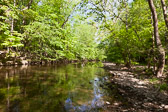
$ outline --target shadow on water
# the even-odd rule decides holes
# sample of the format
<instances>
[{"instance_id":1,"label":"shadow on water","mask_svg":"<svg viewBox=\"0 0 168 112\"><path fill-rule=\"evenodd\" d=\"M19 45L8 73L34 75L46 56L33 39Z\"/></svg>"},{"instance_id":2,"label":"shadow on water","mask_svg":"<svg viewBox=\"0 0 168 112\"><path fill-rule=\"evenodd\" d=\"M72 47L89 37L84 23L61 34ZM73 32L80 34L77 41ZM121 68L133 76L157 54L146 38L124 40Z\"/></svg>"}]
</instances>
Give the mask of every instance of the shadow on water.
<instances>
[{"instance_id":1,"label":"shadow on water","mask_svg":"<svg viewBox=\"0 0 168 112\"><path fill-rule=\"evenodd\" d=\"M107 93L101 86L104 80L103 76L108 75L104 69L100 68L100 64L94 63L95 64L90 63L88 64L71 64L65 65L43 66L29 66L1 67L0 72L0 112L79 112L94 111L96 112L105 110L104 106L106 99L105 94Z\"/></svg>"}]
</instances>

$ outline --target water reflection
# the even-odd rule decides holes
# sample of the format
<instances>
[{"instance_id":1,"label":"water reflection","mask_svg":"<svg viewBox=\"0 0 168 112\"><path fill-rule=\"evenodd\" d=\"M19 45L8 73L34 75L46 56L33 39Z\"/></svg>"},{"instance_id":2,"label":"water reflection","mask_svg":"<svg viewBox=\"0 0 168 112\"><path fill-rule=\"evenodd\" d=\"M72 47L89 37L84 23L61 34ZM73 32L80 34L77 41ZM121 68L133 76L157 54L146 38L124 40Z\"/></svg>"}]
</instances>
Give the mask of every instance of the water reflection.
<instances>
[{"instance_id":1,"label":"water reflection","mask_svg":"<svg viewBox=\"0 0 168 112\"><path fill-rule=\"evenodd\" d=\"M94 110L96 110L102 107L104 104L103 97L102 99L103 94L101 93L102 91L101 92L100 87L99 82L100 84L99 80L100 79L96 77L93 82L93 89L92 93L93 91L93 96L92 100L88 100L88 102L87 102L88 104L81 104L80 106L76 105L73 105L73 103L70 97L68 97L66 101L65 102L65 108L67 112L68 110L68 112L73 110L75 111L84 112ZM72 95L68 95L70 96Z\"/></svg>"},{"instance_id":2,"label":"water reflection","mask_svg":"<svg viewBox=\"0 0 168 112\"><path fill-rule=\"evenodd\" d=\"M88 64L84 65L78 64L70 64L68 65L42 66L32 66L4 67L0 69L0 112L49 112L80 111L84 111L99 110L104 104L103 97L102 99L103 93L100 87L100 81L99 77L106 75L103 69L96 67L100 65L92 64Z\"/></svg>"}]
</instances>

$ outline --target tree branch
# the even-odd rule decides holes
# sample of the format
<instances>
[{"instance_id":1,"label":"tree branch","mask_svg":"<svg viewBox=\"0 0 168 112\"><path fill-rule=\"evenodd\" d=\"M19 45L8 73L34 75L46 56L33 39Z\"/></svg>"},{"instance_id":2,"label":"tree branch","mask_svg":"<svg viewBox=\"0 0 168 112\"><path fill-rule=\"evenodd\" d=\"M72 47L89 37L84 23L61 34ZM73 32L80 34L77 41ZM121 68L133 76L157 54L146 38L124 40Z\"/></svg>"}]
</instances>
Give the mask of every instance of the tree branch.
<instances>
[{"instance_id":1,"label":"tree branch","mask_svg":"<svg viewBox=\"0 0 168 112\"><path fill-rule=\"evenodd\" d=\"M76 4L71 12L66 19L61 26L63 29L65 25L68 21L71 15L74 11L77 5L81 3L80 2Z\"/></svg>"}]
</instances>

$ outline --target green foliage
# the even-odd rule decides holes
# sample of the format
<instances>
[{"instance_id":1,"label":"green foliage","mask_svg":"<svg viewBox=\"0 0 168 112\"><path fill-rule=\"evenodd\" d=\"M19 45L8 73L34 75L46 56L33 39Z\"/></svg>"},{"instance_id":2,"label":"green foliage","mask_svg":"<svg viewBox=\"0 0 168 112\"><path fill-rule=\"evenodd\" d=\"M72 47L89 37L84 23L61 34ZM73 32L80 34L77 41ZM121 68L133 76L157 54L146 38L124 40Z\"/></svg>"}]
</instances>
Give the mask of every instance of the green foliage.
<instances>
[{"instance_id":1,"label":"green foliage","mask_svg":"<svg viewBox=\"0 0 168 112\"><path fill-rule=\"evenodd\" d=\"M148 5L146 0L138 0L131 2L120 2L112 0L107 1L97 0L83 0L85 1L77 0L70 1L66 0L40 0L33 0L32 2L28 0L21 1L5 0L1 0L0 5L0 49L6 48L11 48L11 50L16 51L16 50L21 51L23 56L26 56L35 60L96 60L104 60L107 56L106 60L111 61L118 63L134 63L146 63L150 61L153 65L152 59L155 55L154 52L155 50L152 37L153 35L153 31L151 17L151 13ZM165 34L166 30L162 12L161 8L159 8L161 2L154 2L157 7L157 11L159 20L159 25L160 35L165 47L166 47L166 41ZM158 58L157 56L154 57Z\"/></svg>"},{"instance_id":2,"label":"green foliage","mask_svg":"<svg viewBox=\"0 0 168 112\"><path fill-rule=\"evenodd\" d=\"M160 91L167 91L168 90L168 86L167 83L163 83L161 84L157 84L156 87L159 88Z\"/></svg>"},{"instance_id":3,"label":"green foliage","mask_svg":"<svg viewBox=\"0 0 168 112\"><path fill-rule=\"evenodd\" d=\"M0 14L1 12L0 21L0 45L1 49L4 48L11 48L12 51L16 47L20 47L20 50L22 50L22 55L37 61L42 60L78 60L76 59L85 60L96 60L96 59L100 60L104 59L103 51L98 49L94 37L95 37L96 29L91 25L85 23L85 24L80 25L80 22L72 28L70 23L68 23L70 17L77 6L81 2L77 0L72 2L65 0L44 0L40 1L36 0L31 2L26 0L22 2L18 1L9 1L3 0L1 3ZM79 21L81 20L76 20Z\"/></svg>"},{"instance_id":4,"label":"green foliage","mask_svg":"<svg viewBox=\"0 0 168 112\"><path fill-rule=\"evenodd\" d=\"M44 18L40 16L40 20L33 22L26 26L25 25L24 42L29 44L25 45L25 49L29 51L33 54L37 56L38 59L46 60L47 59L66 59L70 60L79 59L97 59L98 53L99 52L95 45L97 44L94 41L94 36L95 32L91 25L87 25L87 24L76 27L73 36L72 33L71 35L72 31L68 26L64 29L60 27L59 22L55 21L54 14L53 14L46 17L46 15ZM99 56L101 60L103 58ZM86 31L88 30L86 29L92 29L90 30ZM50 18L49 19L49 20L46 19Z\"/></svg>"},{"instance_id":5,"label":"green foliage","mask_svg":"<svg viewBox=\"0 0 168 112\"><path fill-rule=\"evenodd\" d=\"M78 57L80 59L89 59L91 60L94 59L92 60L96 59L100 59L100 60L104 58L103 56L103 52L97 48L97 43L96 45L95 38L96 28L94 26L86 24L83 24L75 26L74 37L75 35L76 42L75 40L76 44L74 45L76 45L74 50L75 50L76 57Z\"/></svg>"},{"instance_id":6,"label":"green foliage","mask_svg":"<svg viewBox=\"0 0 168 112\"><path fill-rule=\"evenodd\" d=\"M105 48L105 53L107 56L107 60L110 61L118 63L123 63L127 64L132 62L145 63L149 62L149 60L152 60L154 54L153 53L152 49L156 50L155 49L153 44L154 40L152 39L153 33L152 23L151 16L151 12L150 12L148 4L146 0L137 0L130 3L126 3L126 6L124 2L120 3L117 3L117 1L113 1L118 5L114 5L114 7L114 9L118 11L117 13L113 12L108 12L112 15L114 15L114 18L110 19L108 19L102 24L105 29L103 29L105 33L106 32L107 32L107 36L102 40L99 46L102 48ZM158 15L160 20L159 19L160 32L162 40L164 41L165 35L165 27L163 19L162 11L158 7L157 11L158 10L160 15Z\"/></svg>"},{"instance_id":7,"label":"green foliage","mask_svg":"<svg viewBox=\"0 0 168 112\"><path fill-rule=\"evenodd\" d=\"M160 89L161 91L164 90L168 90L168 86L167 83L164 83L160 85Z\"/></svg>"},{"instance_id":8,"label":"green foliage","mask_svg":"<svg viewBox=\"0 0 168 112\"><path fill-rule=\"evenodd\" d=\"M12 20L14 21L18 19L16 7L15 7L7 1L4 0L0 2L0 7L1 5L0 10L1 15L0 18L0 48L5 47L3 46L8 47L19 47L24 45L22 43L21 45L22 35L22 34L17 31L13 30L10 30L13 28L11 28L12 23L11 19Z\"/></svg>"},{"instance_id":9,"label":"green foliage","mask_svg":"<svg viewBox=\"0 0 168 112\"><path fill-rule=\"evenodd\" d=\"M149 80L151 81L149 82L154 83L160 81L156 78L153 78Z\"/></svg>"}]
</instances>

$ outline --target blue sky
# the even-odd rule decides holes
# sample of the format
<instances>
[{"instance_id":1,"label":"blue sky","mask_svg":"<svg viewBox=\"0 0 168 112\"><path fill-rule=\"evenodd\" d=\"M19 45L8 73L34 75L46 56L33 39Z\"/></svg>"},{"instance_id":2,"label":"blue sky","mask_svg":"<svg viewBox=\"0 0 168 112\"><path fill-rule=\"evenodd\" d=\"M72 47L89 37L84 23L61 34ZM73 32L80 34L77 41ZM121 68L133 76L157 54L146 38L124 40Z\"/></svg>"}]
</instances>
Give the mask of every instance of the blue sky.
<instances>
[{"instance_id":1,"label":"blue sky","mask_svg":"<svg viewBox=\"0 0 168 112\"><path fill-rule=\"evenodd\" d=\"M134 0L128 0L129 4L130 3Z\"/></svg>"}]
</instances>

